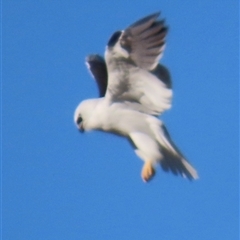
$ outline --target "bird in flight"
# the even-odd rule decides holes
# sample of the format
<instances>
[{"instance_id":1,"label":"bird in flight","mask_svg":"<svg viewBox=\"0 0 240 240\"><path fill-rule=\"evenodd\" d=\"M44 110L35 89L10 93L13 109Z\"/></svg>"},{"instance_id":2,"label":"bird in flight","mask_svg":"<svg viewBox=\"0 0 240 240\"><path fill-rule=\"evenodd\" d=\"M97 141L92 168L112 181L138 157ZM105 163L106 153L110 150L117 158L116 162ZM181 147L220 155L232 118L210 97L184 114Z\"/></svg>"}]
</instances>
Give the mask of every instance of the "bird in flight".
<instances>
[{"instance_id":1,"label":"bird in flight","mask_svg":"<svg viewBox=\"0 0 240 240\"><path fill-rule=\"evenodd\" d=\"M75 110L74 120L78 128L81 132L92 130L98 130L119 135L127 138L133 147L136 154L144 162L141 175L144 182L148 182L155 174L157 165L160 165L165 172L171 171L174 175L180 175L191 180L199 178L197 172L194 168L185 158L173 142L165 126L158 116L171 107L172 95L172 89L169 71L162 65L158 63L161 58L165 47L165 41L168 30L164 20L158 19L161 13L156 13L143 18L121 31L116 31L110 38L107 44L104 58L97 54L89 55L86 59L86 63L98 86L99 92L99 98L89 99L82 101Z\"/></svg>"}]
</instances>

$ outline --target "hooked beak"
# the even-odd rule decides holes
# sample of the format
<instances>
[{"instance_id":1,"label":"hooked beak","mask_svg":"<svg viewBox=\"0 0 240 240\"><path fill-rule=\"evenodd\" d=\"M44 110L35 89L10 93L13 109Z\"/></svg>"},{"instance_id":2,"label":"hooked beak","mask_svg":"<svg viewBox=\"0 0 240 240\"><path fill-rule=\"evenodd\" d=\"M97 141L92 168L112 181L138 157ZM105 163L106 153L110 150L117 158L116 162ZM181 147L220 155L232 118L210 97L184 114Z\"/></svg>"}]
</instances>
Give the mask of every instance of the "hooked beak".
<instances>
[{"instance_id":1,"label":"hooked beak","mask_svg":"<svg viewBox=\"0 0 240 240\"><path fill-rule=\"evenodd\" d=\"M79 131L82 133L84 133L84 131L83 122L81 122L78 126Z\"/></svg>"}]
</instances>

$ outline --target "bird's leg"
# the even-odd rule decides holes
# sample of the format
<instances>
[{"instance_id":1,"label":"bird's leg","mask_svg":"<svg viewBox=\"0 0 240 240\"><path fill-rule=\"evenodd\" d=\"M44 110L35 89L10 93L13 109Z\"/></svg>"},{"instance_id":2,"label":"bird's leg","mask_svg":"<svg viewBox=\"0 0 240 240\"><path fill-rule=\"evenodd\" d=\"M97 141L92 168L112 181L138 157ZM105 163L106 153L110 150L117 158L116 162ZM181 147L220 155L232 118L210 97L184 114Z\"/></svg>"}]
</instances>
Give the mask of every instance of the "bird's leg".
<instances>
[{"instance_id":1,"label":"bird's leg","mask_svg":"<svg viewBox=\"0 0 240 240\"><path fill-rule=\"evenodd\" d=\"M151 162L152 161L146 161L142 169L142 171L141 176L144 182L147 182L152 179L152 178L155 174L155 170Z\"/></svg>"}]
</instances>

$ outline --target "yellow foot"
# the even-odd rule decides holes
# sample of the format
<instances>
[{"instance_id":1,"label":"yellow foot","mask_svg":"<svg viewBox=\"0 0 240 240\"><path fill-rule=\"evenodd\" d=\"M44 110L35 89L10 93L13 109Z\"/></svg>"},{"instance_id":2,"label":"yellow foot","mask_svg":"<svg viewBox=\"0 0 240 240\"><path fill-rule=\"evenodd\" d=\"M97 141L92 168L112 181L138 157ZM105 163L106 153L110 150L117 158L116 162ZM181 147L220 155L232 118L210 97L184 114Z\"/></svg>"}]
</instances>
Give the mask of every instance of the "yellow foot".
<instances>
[{"instance_id":1,"label":"yellow foot","mask_svg":"<svg viewBox=\"0 0 240 240\"><path fill-rule=\"evenodd\" d=\"M145 162L144 167L143 165L141 176L144 182L148 182L155 174L155 170L150 161L146 161L148 162Z\"/></svg>"}]
</instances>

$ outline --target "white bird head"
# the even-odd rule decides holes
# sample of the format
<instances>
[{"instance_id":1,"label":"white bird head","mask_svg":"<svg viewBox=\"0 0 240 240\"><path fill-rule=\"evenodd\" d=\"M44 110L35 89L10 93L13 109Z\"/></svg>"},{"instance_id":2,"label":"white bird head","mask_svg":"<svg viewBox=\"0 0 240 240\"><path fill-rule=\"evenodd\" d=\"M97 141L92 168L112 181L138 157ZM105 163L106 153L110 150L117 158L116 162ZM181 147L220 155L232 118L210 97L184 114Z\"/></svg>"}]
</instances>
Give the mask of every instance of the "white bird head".
<instances>
[{"instance_id":1,"label":"white bird head","mask_svg":"<svg viewBox=\"0 0 240 240\"><path fill-rule=\"evenodd\" d=\"M83 132L86 130L90 130L94 128L93 123L92 125L93 119L91 119L91 118L94 112L94 110L99 100L100 99L89 99L81 102L76 109L74 115L74 121L77 126L77 127L79 130L79 131Z\"/></svg>"}]
</instances>

